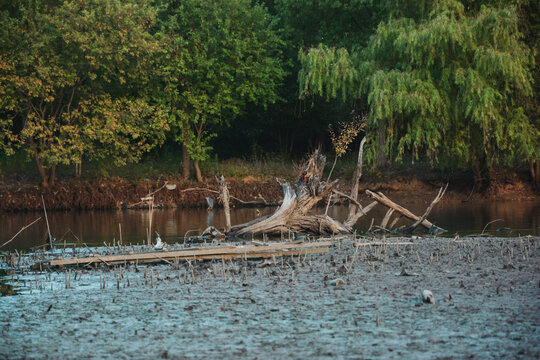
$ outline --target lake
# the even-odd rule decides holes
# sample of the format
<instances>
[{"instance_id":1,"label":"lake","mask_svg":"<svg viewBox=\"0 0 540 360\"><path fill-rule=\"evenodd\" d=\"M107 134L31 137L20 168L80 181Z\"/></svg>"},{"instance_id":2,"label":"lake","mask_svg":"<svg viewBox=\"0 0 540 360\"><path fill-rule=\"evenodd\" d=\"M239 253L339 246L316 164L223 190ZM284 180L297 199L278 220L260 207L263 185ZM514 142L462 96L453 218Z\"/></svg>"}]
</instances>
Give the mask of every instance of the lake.
<instances>
[{"instance_id":1,"label":"lake","mask_svg":"<svg viewBox=\"0 0 540 360\"><path fill-rule=\"evenodd\" d=\"M498 236L540 235L540 204L535 201L484 201L464 202L447 200L437 204L428 218L433 223L448 230L445 236L479 234L489 222L494 221L484 232ZM73 243L79 241L88 244L96 244L111 243L120 239L120 225L122 233L122 240L124 244L144 243L149 222L149 210L112 210L110 211L85 211L49 212L48 215L52 236L63 242ZM223 229L225 222L223 209L219 208L212 211L204 209L154 209L152 217L152 230L158 232L164 241L171 243L183 241L184 236L200 235L208 225ZM41 220L23 232L1 250L18 249L26 249L44 244L47 237L47 228L43 213L37 212L25 212L23 213L4 213L0 215L0 244L5 243L24 226L41 216ZM231 209L232 224L239 224L275 212L275 207ZM370 226L374 217L374 225L379 225L386 212L386 208L379 205L357 223L356 230L363 234ZM337 205L329 208L329 215L340 220L346 219L347 206ZM426 202L410 201L402 204L416 214L421 215L427 206ZM401 219L397 225L410 223L412 221ZM423 229L419 228L416 232L423 233ZM319 212L324 212L324 208L319 208Z\"/></svg>"}]
</instances>

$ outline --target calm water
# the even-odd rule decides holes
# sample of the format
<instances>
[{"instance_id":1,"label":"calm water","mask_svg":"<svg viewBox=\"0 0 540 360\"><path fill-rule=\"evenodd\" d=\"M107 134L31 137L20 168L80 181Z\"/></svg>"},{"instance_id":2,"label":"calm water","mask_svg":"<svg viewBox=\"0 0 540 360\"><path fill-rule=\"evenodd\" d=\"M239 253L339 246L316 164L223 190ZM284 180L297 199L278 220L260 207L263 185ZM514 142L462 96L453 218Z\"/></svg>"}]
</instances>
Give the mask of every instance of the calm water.
<instances>
[{"instance_id":1,"label":"calm water","mask_svg":"<svg viewBox=\"0 0 540 360\"><path fill-rule=\"evenodd\" d=\"M430 221L448 230L450 235L457 233L461 235L481 233L486 224L497 219L502 219L490 225L485 231L499 236L540 235L540 204L534 201L484 201L469 203L446 201L438 204L429 217ZM146 238L150 212L141 210L122 211L51 212L48 213L52 236L70 243L77 241L76 237L82 242L93 244L111 243L120 238L119 224L121 224L123 243L142 243ZM222 209L216 209L211 212L204 209L171 209L169 210L154 210L152 230L159 232L164 240L171 243L181 241L185 235L199 235L206 227L212 225L222 229L225 221ZM42 213L0 213L0 245L10 239L20 228L41 216L42 220L26 230L1 250L12 249L25 249L44 244L47 236L47 227ZM245 222L260 216L273 213L275 208L245 208L231 210L232 225ZM378 206L357 223L357 230L362 233L368 229L373 217L375 224L379 224L387 211L383 206ZM346 217L348 209L344 206L335 206L329 209L329 216L342 220ZM427 204L422 202L402 204L418 215L423 213ZM400 220L399 224L411 224L409 220Z\"/></svg>"}]
</instances>

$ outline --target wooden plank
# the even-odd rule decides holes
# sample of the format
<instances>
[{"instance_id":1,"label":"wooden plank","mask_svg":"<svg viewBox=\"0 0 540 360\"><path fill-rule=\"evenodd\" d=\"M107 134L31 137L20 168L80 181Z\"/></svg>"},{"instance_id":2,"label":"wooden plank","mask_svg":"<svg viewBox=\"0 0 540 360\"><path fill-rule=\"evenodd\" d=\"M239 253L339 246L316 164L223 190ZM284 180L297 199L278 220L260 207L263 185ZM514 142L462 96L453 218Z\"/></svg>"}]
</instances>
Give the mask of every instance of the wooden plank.
<instances>
[{"instance_id":1,"label":"wooden plank","mask_svg":"<svg viewBox=\"0 0 540 360\"><path fill-rule=\"evenodd\" d=\"M354 243L354 246L358 247L365 246L386 246L390 247L398 245L415 245L415 243L411 242L365 242L363 243Z\"/></svg>"},{"instance_id":2,"label":"wooden plank","mask_svg":"<svg viewBox=\"0 0 540 360\"><path fill-rule=\"evenodd\" d=\"M216 260L227 259L260 258L269 258L273 256L277 257L284 256L292 256L305 255L326 253L330 250L327 248L318 248L316 249L288 250L273 252L261 252L257 253L237 254L211 255L202 255L193 257L179 258L179 260L210 260L214 259ZM139 263L144 263L159 262L162 260L156 259L147 259L149 260L139 261ZM124 262L117 262L116 264L121 264Z\"/></svg>"},{"instance_id":3,"label":"wooden plank","mask_svg":"<svg viewBox=\"0 0 540 360\"><path fill-rule=\"evenodd\" d=\"M213 247L207 249L203 248L196 250L184 250L168 252L157 252L117 255L99 256L94 256L82 258L59 259L51 260L49 264L51 266L84 265L100 262L107 264L117 263L126 261L130 262L163 261L178 259L185 259L202 257L207 256L214 257L218 257L226 255L234 255L250 257L252 253L260 254L267 253L274 254L277 252L289 249L306 249L320 247L330 246L331 242L326 241L322 242L318 242L298 244L290 243L282 243L270 244L264 247L250 245L238 247Z\"/></svg>"},{"instance_id":4,"label":"wooden plank","mask_svg":"<svg viewBox=\"0 0 540 360\"><path fill-rule=\"evenodd\" d=\"M214 259L253 258L265 258L275 256L293 256L313 254L319 254L328 252L329 248L314 248L316 249L285 250L269 252L265 251L257 252L220 254L184 256L176 258L179 260L203 260ZM54 260L50 262L50 266L88 265L94 263L100 263L104 260L97 258L81 258L61 260ZM166 260L159 256L151 258L146 258L142 259L138 258L134 258L127 260L109 260L106 264L107 266L126 263L141 263L162 262Z\"/></svg>"}]
</instances>

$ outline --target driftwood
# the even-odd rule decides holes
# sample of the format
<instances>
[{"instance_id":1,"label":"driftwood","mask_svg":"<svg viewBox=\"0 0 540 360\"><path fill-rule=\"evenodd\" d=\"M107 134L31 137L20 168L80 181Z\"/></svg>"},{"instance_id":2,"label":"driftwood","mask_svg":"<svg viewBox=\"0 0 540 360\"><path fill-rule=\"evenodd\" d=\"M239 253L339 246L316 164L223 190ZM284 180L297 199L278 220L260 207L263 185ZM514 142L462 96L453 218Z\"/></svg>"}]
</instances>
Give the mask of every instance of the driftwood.
<instances>
[{"instance_id":1,"label":"driftwood","mask_svg":"<svg viewBox=\"0 0 540 360\"><path fill-rule=\"evenodd\" d=\"M318 234L349 234L360 217L365 215L379 203L389 208L389 210L378 228L388 231L386 228L394 211L414 221L412 226L400 228L396 231L413 232L420 224L433 233L438 233L446 231L436 226L427 220L427 217L436 203L441 199L445 192L446 188L440 190L437 196L427 209L423 216L417 216L405 208L393 202L380 192L376 193L366 190L367 194L374 198L373 202L364 207L358 202L358 183L362 173L362 158L365 137L360 144L357 166L352 179L351 194L348 195L336 189L339 180L329 181L321 181L326 159L317 149L303 166L299 175L294 183L280 182L284 195L283 202L273 215L259 218L243 224L232 226L229 231L224 231L229 236L239 236L267 234L278 235L289 232ZM349 210L347 219L343 223L328 216L326 211L322 214L316 214L316 204L327 198L330 203L332 194L349 200ZM390 227L394 226L398 219L394 219Z\"/></svg>"},{"instance_id":2,"label":"driftwood","mask_svg":"<svg viewBox=\"0 0 540 360\"><path fill-rule=\"evenodd\" d=\"M352 183L351 194L351 198L355 200L349 207L349 212L347 222L350 222L356 215L357 207L362 208L360 205L356 205L356 201L358 198L358 193L359 181L362 175L363 150L363 147L366 141L366 137L364 137L360 144L357 166L354 173ZM356 223L356 221L353 222Z\"/></svg>"},{"instance_id":3,"label":"driftwood","mask_svg":"<svg viewBox=\"0 0 540 360\"><path fill-rule=\"evenodd\" d=\"M1 245L0 244L0 248L1 248L13 241L20 233L41 219L41 217L38 217L37 219L30 223L22 227L12 238Z\"/></svg>"},{"instance_id":4,"label":"driftwood","mask_svg":"<svg viewBox=\"0 0 540 360\"><path fill-rule=\"evenodd\" d=\"M326 182L321 180L326 160L325 156L316 150L303 167L296 181L292 184L280 182L284 195L283 203L272 216L232 227L230 235L235 236L241 236L249 234L272 234L277 235L291 231L295 232L320 234L331 233L350 233L352 228L324 214L315 214L311 211L319 202L330 194L339 181Z\"/></svg>"},{"instance_id":5,"label":"driftwood","mask_svg":"<svg viewBox=\"0 0 540 360\"><path fill-rule=\"evenodd\" d=\"M293 256L325 253L329 251L330 241L318 241L299 244L297 243L271 243L266 246L246 245L248 246L220 246L196 248L173 251L167 251L127 254L97 256L77 257L66 259L55 259L36 264L35 268L44 267L55 267L100 264L110 266L118 264L135 263L133 264L160 262L165 262L171 264L171 261L186 260L226 259L239 258L262 258L282 256Z\"/></svg>"},{"instance_id":6,"label":"driftwood","mask_svg":"<svg viewBox=\"0 0 540 360\"><path fill-rule=\"evenodd\" d=\"M424 217L419 217L411 212L407 209L395 203L389 199L383 194L381 192L375 193L369 190L366 190L366 194L367 194L383 205L394 210L398 212L404 216L418 223L415 227L419 225L423 226L430 231L434 233L438 233L445 232L445 230L433 224ZM438 202L444 193L443 191L441 194L442 188L439 192L439 194L429 207L429 211L425 215L427 216L432 207Z\"/></svg>"},{"instance_id":7,"label":"driftwood","mask_svg":"<svg viewBox=\"0 0 540 360\"><path fill-rule=\"evenodd\" d=\"M230 197L226 182L223 175L218 179L219 193L219 198L222 203L223 203L226 221L226 223L225 232L229 232L231 228L230 212L229 199Z\"/></svg>"}]
</instances>

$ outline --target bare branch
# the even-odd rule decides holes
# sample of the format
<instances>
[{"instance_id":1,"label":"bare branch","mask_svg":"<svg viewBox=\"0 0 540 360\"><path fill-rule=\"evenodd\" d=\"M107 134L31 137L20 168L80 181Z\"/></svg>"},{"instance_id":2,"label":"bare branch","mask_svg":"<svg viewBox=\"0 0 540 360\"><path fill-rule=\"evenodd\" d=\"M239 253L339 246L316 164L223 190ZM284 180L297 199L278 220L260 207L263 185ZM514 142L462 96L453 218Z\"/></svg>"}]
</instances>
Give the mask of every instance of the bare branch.
<instances>
[{"instance_id":1,"label":"bare branch","mask_svg":"<svg viewBox=\"0 0 540 360\"><path fill-rule=\"evenodd\" d=\"M5 243L0 246L0 248L3 247L8 244L12 241L23 231L27 228L29 227L41 219L41 217L39 217L31 223L24 226L9 240L5 242Z\"/></svg>"}]
</instances>

